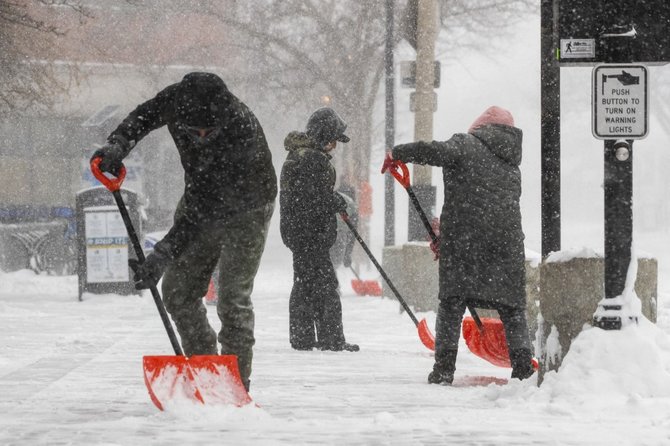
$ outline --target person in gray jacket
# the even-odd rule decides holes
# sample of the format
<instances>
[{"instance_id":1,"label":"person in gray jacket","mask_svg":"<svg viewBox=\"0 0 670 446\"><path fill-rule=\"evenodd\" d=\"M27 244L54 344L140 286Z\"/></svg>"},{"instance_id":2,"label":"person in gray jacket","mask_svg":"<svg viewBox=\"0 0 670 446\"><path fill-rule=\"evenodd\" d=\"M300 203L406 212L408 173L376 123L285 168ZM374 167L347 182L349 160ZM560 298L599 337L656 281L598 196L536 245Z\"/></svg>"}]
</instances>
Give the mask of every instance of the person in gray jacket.
<instances>
[{"instance_id":1,"label":"person in gray jacket","mask_svg":"<svg viewBox=\"0 0 670 446\"><path fill-rule=\"evenodd\" d=\"M524 235L522 231L520 205L521 185L522 131L515 127L511 112L493 105L476 119L467 133L454 134L448 141L418 142L395 146L392 152L393 160L443 167L444 198L440 220L439 305L436 326L435 364L427 379L429 383L450 385L453 380L462 319L467 303L475 307L495 309L499 312L506 334L512 366L512 378L524 379L533 375L531 346L526 316Z\"/></svg>"}]
</instances>

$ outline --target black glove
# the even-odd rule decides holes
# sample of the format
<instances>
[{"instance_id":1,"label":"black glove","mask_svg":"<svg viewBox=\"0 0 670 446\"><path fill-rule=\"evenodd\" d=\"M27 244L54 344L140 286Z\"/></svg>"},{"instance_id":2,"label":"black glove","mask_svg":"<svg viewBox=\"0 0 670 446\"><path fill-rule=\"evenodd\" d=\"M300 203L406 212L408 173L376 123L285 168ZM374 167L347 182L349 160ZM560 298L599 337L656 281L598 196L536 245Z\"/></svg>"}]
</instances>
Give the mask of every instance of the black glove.
<instances>
[{"instance_id":1,"label":"black glove","mask_svg":"<svg viewBox=\"0 0 670 446\"><path fill-rule=\"evenodd\" d=\"M140 264L137 259L129 259L128 261L130 268L134 271L134 275L133 279L135 283L135 288L139 290L146 289L156 286L170 262L169 258L159 252L154 251L154 252L148 255L144 263Z\"/></svg>"},{"instance_id":2,"label":"black glove","mask_svg":"<svg viewBox=\"0 0 670 446\"><path fill-rule=\"evenodd\" d=\"M334 209L336 213L348 212L347 200L340 194L334 191L333 195Z\"/></svg>"},{"instance_id":3,"label":"black glove","mask_svg":"<svg viewBox=\"0 0 670 446\"><path fill-rule=\"evenodd\" d=\"M91 161L96 158L103 158L99 165L100 171L109 173L117 177L119 176L122 165L122 161L126 155L125 151L121 145L115 142L109 142L102 147L94 152L93 156L91 157Z\"/></svg>"}]
</instances>

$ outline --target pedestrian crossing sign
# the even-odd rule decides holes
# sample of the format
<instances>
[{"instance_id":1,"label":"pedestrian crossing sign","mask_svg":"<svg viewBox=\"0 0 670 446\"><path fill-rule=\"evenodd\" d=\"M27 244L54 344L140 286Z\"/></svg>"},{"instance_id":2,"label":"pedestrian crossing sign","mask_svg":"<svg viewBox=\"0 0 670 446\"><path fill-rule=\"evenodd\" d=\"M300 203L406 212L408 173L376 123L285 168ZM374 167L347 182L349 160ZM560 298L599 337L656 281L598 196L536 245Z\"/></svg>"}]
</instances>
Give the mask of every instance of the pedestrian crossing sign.
<instances>
[{"instance_id":1,"label":"pedestrian crossing sign","mask_svg":"<svg viewBox=\"0 0 670 446\"><path fill-rule=\"evenodd\" d=\"M560 59L595 59L595 39L560 39Z\"/></svg>"}]
</instances>

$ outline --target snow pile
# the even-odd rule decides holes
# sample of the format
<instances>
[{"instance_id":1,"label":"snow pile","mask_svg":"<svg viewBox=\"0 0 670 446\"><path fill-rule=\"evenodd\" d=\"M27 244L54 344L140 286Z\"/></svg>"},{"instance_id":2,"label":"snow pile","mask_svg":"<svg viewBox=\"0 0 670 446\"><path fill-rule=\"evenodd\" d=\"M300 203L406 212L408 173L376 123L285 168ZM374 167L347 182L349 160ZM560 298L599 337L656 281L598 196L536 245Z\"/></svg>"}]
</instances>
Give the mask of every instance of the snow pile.
<instances>
[{"instance_id":1,"label":"snow pile","mask_svg":"<svg viewBox=\"0 0 670 446\"><path fill-rule=\"evenodd\" d=\"M652 398L670 398L670 337L645 318L641 318L638 324L631 324L619 330L608 331L595 328L586 329L573 341L559 371L547 373L537 395L542 399L546 398L554 402L564 402L574 407L585 407L592 409L596 406L605 408L614 405L633 403Z\"/></svg>"},{"instance_id":2,"label":"snow pile","mask_svg":"<svg viewBox=\"0 0 670 446\"><path fill-rule=\"evenodd\" d=\"M17 271L7 273L0 270L0 295L7 294L11 294L30 295L34 294L47 295L57 295L62 293L64 289L71 290L73 286L76 291L77 276L50 276L45 273L37 275L34 271L27 269Z\"/></svg>"}]
</instances>

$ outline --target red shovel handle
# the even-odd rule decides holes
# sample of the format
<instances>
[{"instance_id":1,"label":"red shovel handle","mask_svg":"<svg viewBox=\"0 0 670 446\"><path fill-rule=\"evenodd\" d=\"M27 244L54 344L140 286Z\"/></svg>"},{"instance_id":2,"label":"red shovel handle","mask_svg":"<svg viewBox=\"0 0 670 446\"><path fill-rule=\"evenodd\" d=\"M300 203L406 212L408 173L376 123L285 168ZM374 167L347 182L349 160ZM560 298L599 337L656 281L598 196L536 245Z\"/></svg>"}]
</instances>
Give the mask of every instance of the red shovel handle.
<instances>
[{"instance_id":1,"label":"red shovel handle","mask_svg":"<svg viewBox=\"0 0 670 446\"><path fill-rule=\"evenodd\" d=\"M102 157L97 157L92 160L90 164L92 173L110 192L114 192L119 190L125 178L126 174L126 168L122 165L121 170L120 168L119 176L115 178L111 178L107 176L100 170L99 165L102 161Z\"/></svg>"},{"instance_id":2,"label":"red shovel handle","mask_svg":"<svg viewBox=\"0 0 670 446\"><path fill-rule=\"evenodd\" d=\"M394 178L405 188L410 187L410 177L409 170L407 166L404 162L398 160L394 160L393 164L390 166L389 171Z\"/></svg>"}]
</instances>

